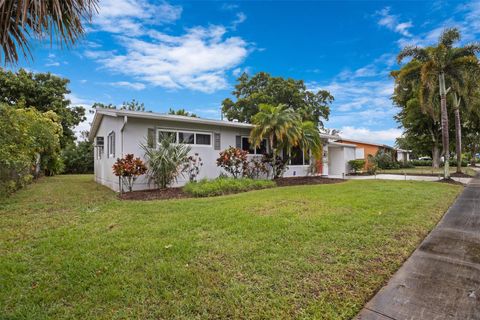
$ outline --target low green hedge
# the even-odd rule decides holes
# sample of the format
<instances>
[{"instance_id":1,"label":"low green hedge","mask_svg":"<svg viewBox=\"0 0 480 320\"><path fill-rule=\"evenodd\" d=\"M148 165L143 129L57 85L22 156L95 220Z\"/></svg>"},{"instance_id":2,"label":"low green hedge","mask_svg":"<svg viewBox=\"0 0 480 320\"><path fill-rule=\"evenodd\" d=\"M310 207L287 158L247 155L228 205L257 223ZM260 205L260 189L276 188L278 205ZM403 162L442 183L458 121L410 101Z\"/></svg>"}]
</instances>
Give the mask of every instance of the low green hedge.
<instances>
[{"instance_id":1,"label":"low green hedge","mask_svg":"<svg viewBox=\"0 0 480 320\"><path fill-rule=\"evenodd\" d=\"M222 195L260 189L275 187L276 183L270 180L259 180L247 178L240 178L238 179L221 177L213 180L202 179L198 182L189 182L183 187L183 191L188 194L195 197L205 197Z\"/></svg>"}]
</instances>

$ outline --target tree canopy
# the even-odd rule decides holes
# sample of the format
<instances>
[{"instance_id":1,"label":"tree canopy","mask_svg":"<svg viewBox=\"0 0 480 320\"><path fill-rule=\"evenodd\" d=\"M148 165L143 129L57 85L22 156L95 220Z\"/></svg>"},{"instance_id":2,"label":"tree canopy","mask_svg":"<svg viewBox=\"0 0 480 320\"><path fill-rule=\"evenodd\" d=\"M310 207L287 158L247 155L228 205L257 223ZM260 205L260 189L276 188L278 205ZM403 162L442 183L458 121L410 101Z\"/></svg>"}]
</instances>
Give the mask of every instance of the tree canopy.
<instances>
[{"instance_id":1,"label":"tree canopy","mask_svg":"<svg viewBox=\"0 0 480 320\"><path fill-rule=\"evenodd\" d=\"M21 69L17 73L0 69L0 102L5 103L13 107L18 107L23 106L28 108L33 107L42 112L52 111L57 114L63 129L63 134L61 138L61 145L64 146L68 143L75 140L74 127L85 120L85 109L80 106L70 106L71 103L67 96L71 92L68 88L69 80L49 73L34 73Z\"/></svg>"},{"instance_id":2,"label":"tree canopy","mask_svg":"<svg viewBox=\"0 0 480 320\"><path fill-rule=\"evenodd\" d=\"M173 115L187 116L192 117L199 117L196 114L192 113L189 112L182 108L182 109L175 110L171 108L170 108L168 112L168 114Z\"/></svg>"},{"instance_id":3,"label":"tree canopy","mask_svg":"<svg viewBox=\"0 0 480 320\"><path fill-rule=\"evenodd\" d=\"M62 128L59 122L58 116L52 111L40 112L34 108L24 108L24 106L12 107L0 102L0 194L6 194L11 192L22 186L30 180L33 173L39 173L39 170L43 170L47 175L60 172L62 168L59 156L60 148L60 138L62 134Z\"/></svg>"},{"instance_id":4,"label":"tree canopy","mask_svg":"<svg viewBox=\"0 0 480 320\"><path fill-rule=\"evenodd\" d=\"M281 77L273 77L269 74L265 72L260 72L251 77L245 73L240 76L232 94L236 97L236 102L229 98L224 99L222 103L222 111L226 118L230 120L236 119L242 122L250 122L252 118L259 110L260 104L267 104L276 106L280 104L292 109L301 116L303 120L311 121L318 125L323 126L322 120L328 120L330 112L330 105L335 98L326 90L320 90L313 92L308 90L303 80L285 79Z\"/></svg>"}]
</instances>

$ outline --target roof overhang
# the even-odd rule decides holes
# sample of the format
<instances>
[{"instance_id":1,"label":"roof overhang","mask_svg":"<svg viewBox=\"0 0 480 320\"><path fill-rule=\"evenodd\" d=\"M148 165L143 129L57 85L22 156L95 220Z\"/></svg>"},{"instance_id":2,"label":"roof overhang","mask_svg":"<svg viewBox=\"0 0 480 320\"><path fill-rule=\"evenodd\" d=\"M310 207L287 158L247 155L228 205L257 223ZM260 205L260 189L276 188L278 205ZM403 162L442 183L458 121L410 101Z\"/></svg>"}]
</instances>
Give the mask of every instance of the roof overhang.
<instances>
[{"instance_id":1,"label":"roof overhang","mask_svg":"<svg viewBox=\"0 0 480 320\"><path fill-rule=\"evenodd\" d=\"M172 115L150 112L135 111L111 109L97 108L91 126L89 136L89 140L92 141L96 134L102 120L103 116L122 117L146 119L168 121L173 121L187 123L203 124L208 125L224 127L229 127L249 129L254 128L253 124L231 121L198 118L186 116Z\"/></svg>"}]
</instances>

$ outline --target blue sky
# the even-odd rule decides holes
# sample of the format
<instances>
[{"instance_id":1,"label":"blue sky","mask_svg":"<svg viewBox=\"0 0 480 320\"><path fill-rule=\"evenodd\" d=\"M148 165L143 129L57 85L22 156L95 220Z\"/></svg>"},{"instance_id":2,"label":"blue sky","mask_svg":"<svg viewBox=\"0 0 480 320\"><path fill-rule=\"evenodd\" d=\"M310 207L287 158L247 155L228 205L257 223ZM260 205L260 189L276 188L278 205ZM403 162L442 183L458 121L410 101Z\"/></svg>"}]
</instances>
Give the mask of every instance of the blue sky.
<instances>
[{"instance_id":1,"label":"blue sky","mask_svg":"<svg viewBox=\"0 0 480 320\"><path fill-rule=\"evenodd\" d=\"M339 129L348 137L392 144L401 133L392 117L396 112L389 99L394 85L388 75L390 70L399 68L394 59L401 47L410 44L423 46L435 42L444 27L460 27L465 42L476 41L480 34L480 2L414 1L399 2L361 1L256 2L188 1L100 0L100 13L88 24L86 37L73 48L66 49L43 42L35 42L33 51L34 61L20 61L19 67L38 72L48 71L69 78L72 103L88 106L95 102L120 104L133 98L144 103L150 111L164 112L171 108L184 108L206 118L219 118L221 101L230 96L237 76L243 72L253 74L262 70L276 76L303 79L311 90L328 89L335 97L330 119L325 126ZM88 128L88 123L83 123L79 129Z\"/></svg>"}]
</instances>

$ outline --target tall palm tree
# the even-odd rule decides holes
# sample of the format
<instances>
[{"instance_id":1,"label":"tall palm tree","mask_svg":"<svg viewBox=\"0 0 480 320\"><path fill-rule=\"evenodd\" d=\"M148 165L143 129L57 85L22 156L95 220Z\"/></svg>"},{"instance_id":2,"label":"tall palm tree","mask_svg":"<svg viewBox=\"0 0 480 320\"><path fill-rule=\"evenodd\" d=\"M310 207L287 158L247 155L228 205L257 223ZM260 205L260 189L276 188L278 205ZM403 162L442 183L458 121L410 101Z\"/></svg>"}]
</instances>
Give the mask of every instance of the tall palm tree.
<instances>
[{"instance_id":1,"label":"tall palm tree","mask_svg":"<svg viewBox=\"0 0 480 320\"><path fill-rule=\"evenodd\" d=\"M432 87L422 87L421 76L421 62L413 60L406 64L399 70L392 71L391 75L395 80L395 84L394 93L392 97L394 103L402 109L394 118L403 125L405 136L415 136L417 140L429 141L431 145L432 159L432 168L440 168L440 152L439 143L441 139L440 110L440 101L439 96L429 93L438 91L438 85L436 84Z\"/></svg>"},{"instance_id":2,"label":"tall palm tree","mask_svg":"<svg viewBox=\"0 0 480 320\"><path fill-rule=\"evenodd\" d=\"M272 151L273 159L273 172L276 172L275 163L280 151L284 148L289 148L298 145L301 133L298 123L301 121L299 115L294 112L294 110L283 104L276 106L268 104L259 104L259 112L250 119L255 126L250 133L250 139L254 146L258 147L265 138L267 140Z\"/></svg>"},{"instance_id":3,"label":"tall palm tree","mask_svg":"<svg viewBox=\"0 0 480 320\"><path fill-rule=\"evenodd\" d=\"M479 96L480 84L479 86L480 67L477 60L477 63L472 65L471 67L464 71L464 75L461 82L456 82L452 83L453 95L453 108L455 120L455 130L457 169L457 173L462 173L462 123L460 115L461 111L471 115L480 113L478 102Z\"/></svg>"},{"instance_id":4,"label":"tall palm tree","mask_svg":"<svg viewBox=\"0 0 480 320\"><path fill-rule=\"evenodd\" d=\"M476 62L475 54L480 51L480 46L477 44L472 44L461 47L454 48L453 44L461 39L458 29L447 29L442 33L436 46L423 48L408 46L403 49L399 54L397 59L400 64L406 57L410 57L419 62L418 67L420 71L422 85L420 95L427 97L434 95L433 89L438 82L440 98L440 108L442 131L442 137L443 153L445 162L444 169L444 179L450 178L449 167L449 131L447 103L446 98L447 92L446 83L453 83L459 81L462 77L462 73ZM412 68L412 72L419 71Z\"/></svg>"},{"instance_id":5,"label":"tall palm tree","mask_svg":"<svg viewBox=\"0 0 480 320\"><path fill-rule=\"evenodd\" d=\"M82 21L86 19L90 19L93 13L97 11L98 0L4 0L0 0L0 41L3 52L0 56L5 63L15 63L19 60L20 54L26 58L31 55L29 42L31 36L42 38L46 36L51 40L55 37L60 43L64 43L68 46L75 43L77 39L83 35L85 31Z\"/></svg>"}]
</instances>

